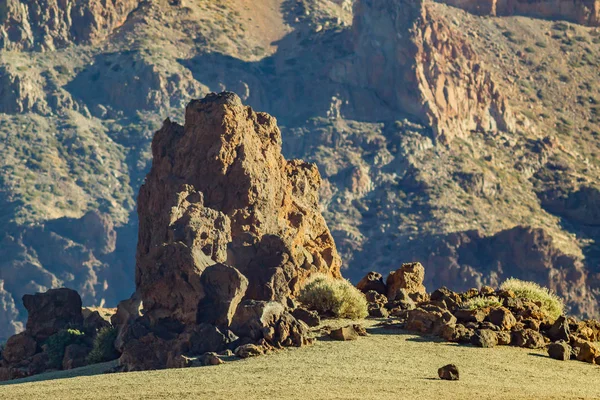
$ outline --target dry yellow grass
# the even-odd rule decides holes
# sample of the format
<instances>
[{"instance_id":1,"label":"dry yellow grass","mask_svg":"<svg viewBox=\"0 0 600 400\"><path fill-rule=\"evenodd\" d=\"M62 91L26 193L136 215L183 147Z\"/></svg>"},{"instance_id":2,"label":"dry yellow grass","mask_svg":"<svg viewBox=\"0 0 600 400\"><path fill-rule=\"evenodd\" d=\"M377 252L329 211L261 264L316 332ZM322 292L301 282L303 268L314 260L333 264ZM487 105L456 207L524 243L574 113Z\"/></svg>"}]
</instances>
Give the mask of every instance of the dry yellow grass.
<instances>
[{"instance_id":1,"label":"dry yellow grass","mask_svg":"<svg viewBox=\"0 0 600 400\"><path fill-rule=\"evenodd\" d=\"M377 334L351 342L321 341L309 348L286 350L267 356L228 363L215 367L87 376L0 386L0 399L8 400L42 399L46 400L119 399L377 399L438 399L491 398L497 399L536 398L600 398L600 367L575 361L561 362L549 359L543 352L509 347L488 349L444 343L423 341L420 337L395 331L381 331ZM448 363L458 364L462 379L457 382L440 381L437 377L437 368ZM73 375L73 371L59 374L47 375L44 379ZM83 369L75 373L94 373L93 369Z\"/></svg>"}]
</instances>

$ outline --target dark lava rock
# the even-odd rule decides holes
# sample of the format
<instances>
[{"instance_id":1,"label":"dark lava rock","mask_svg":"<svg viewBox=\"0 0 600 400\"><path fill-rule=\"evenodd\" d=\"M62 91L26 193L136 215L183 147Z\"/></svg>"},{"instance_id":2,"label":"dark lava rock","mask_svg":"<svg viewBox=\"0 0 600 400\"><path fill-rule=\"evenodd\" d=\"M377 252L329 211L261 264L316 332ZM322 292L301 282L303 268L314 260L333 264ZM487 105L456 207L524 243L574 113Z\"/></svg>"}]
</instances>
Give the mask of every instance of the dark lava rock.
<instances>
[{"instance_id":1,"label":"dark lava rock","mask_svg":"<svg viewBox=\"0 0 600 400\"><path fill-rule=\"evenodd\" d=\"M317 327L320 323L320 318L317 312L308 310L300 307L293 310L292 314L296 319L305 323L310 327Z\"/></svg>"},{"instance_id":2,"label":"dark lava rock","mask_svg":"<svg viewBox=\"0 0 600 400\"><path fill-rule=\"evenodd\" d=\"M552 358L558 360L565 361L570 359L571 355L571 346L564 341L559 341L555 343L551 343L548 347L548 355Z\"/></svg>"},{"instance_id":3,"label":"dark lava rock","mask_svg":"<svg viewBox=\"0 0 600 400\"><path fill-rule=\"evenodd\" d=\"M459 380L459 372L457 366L453 364L449 364L447 365L442 367L438 369L438 374L440 378L440 379L447 380Z\"/></svg>"},{"instance_id":4,"label":"dark lava rock","mask_svg":"<svg viewBox=\"0 0 600 400\"><path fill-rule=\"evenodd\" d=\"M555 322L549 330L548 329L547 336L553 341L568 341L570 334L570 329L567 321L565 316L560 316Z\"/></svg>"},{"instance_id":5,"label":"dark lava rock","mask_svg":"<svg viewBox=\"0 0 600 400\"><path fill-rule=\"evenodd\" d=\"M364 293L368 292L368 291L372 290L384 295L388 292L385 284L383 281L383 276L377 272L371 271L364 277L360 280L356 287Z\"/></svg>"},{"instance_id":6,"label":"dark lava rock","mask_svg":"<svg viewBox=\"0 0 600 400\"><path fill-rule=\"evenodd\" d=\"M476 330L475 333L471 338L471 343L476 346L486 348L490 348L495 347L498 343L498 339L496 334L494 331L486 329Z\"/></svg>"}]
</instances>

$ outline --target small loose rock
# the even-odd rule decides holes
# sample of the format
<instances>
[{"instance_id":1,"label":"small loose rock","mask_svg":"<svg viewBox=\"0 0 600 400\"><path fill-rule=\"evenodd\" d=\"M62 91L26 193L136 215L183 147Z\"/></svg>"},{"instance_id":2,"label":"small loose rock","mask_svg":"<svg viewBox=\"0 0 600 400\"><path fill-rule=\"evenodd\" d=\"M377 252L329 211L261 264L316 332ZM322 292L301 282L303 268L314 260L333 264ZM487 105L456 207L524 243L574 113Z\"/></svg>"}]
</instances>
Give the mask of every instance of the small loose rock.
<instances>
[{"instance_id":1,"label":"small loose rock","mask_svg":"<svg viewBox=\"0 0 600 400\"><path fill-rule=\"evenodd\" d=\"M447 365L442 367L438 369L438 374L441 380L459 380L459 372L457 366L453 364L449 364Z\"/></svg>"}]
</instances>

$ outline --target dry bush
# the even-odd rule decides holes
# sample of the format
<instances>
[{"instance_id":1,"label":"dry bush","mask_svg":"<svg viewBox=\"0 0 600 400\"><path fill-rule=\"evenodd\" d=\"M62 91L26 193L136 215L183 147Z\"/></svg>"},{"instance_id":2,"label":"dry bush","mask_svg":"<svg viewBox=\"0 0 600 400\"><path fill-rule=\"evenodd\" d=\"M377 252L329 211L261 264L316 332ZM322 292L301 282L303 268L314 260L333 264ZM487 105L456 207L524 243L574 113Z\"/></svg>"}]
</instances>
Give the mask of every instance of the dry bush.
<instances>
[{"instance_id":1,"label":"dry bush","mask_svg":"<svg viewBox=\"0 0 600 400\"><path fill-rule=\"evenodd\" d=\"M503 283L500 287L500 289L513 291L517 297L527 299L541 304L540 309L550 318L555 319L564 313L564 304L562 299L548 289L533 282L518 280L520 279L510 278Z\"/></svg>"},{"instance_id":2,"label":"dry bush","mask_svg":"<svg viewBox=\"0 0 600 400\"><path fill-rule=\"evenodd\" d=\"M472 310L490 307L498 307L502 306L502 302L500 301L498 297L493 296L487 297L482 296L478 296L470 299L462 303L462 308L465 309Z\"/></svg>"},{"instance_id":3,"label":"dry bush","mask_svg":"<svg viewBox=\"0 0 600 400\"><path fill-rule=\"evenodd\" d=\"M317 311L321 314L332 314L339 318L361 319L368 315L368 304L363 293L354 287L349 281L342 279L335 279L329 276L323 275L316 275L309 279L299 293L298 300L306 306Z\"/></svg>"}]
</instances>

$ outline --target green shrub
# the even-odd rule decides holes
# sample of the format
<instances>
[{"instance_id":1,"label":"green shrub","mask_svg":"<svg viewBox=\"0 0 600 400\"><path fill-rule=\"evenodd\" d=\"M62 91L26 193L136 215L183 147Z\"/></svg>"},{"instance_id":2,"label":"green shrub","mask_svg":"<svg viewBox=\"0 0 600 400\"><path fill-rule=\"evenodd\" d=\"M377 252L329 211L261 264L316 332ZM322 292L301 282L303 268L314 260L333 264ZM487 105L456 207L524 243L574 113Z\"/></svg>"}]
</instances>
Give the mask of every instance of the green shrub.
<instances>
[{"instance_id":1,"label":"green shrub","mask_svg":"<svg viewBox=\"0 0 600 400\"><path fill-rule=\"evenodd\" d=\"M368 316L368 305L364 294L354 287L349 281L342 279L335 279L329 276L323 275L316 275L309 279L301 290L298 299L302 303L308 307L317 311L322 314L326 314L330 313L339 318L359 319Z\"/></svg>"},{"instance_id":2,"label":"green shrub","mask_svg":"<svg viewBox=\"0 0 600 400\"><path fill-rule=\"evenodd\" d=\"M117 337L118 330L113 327L104 327L98 332L96 337L94 340L93 348L88 356L87 361L89 364L93 364L105 362L113 360L119 357L119 355L114 347L114 343Z\"/></svg>"},{"instance_id":3,"label":"green shrub","mask_svg":"<svg viewBox=\"0 0 600 400\"><path fill-rule=\"evenodd\" d=\"M485 308L492 307L498 307L502 306L502 302L497 297L493 296L487 297L482 296L478 296L470 299L465 302L463 302L461 307L464 309L472 310Z\"/></svg>"},{"instance_id":4,"label":"green shrub","mask_svg":"<svg viewBox=\"0 0 600 400\"><path fill-rule=\"evenodd\" d=\"M48 367L51 368L60 369L62 365L62 361L64 357L65 349L68 345L81 343L84 336L84 333L76 329L65 329L67 330L62 330L48 338L45 343L47 347L46 352L48 356Z\"/></svg>"},{"instance_id":5,"label":"green shrub","mask_svg":"<svg viewBox=\"0 0 600 400\"><path fill-rule=\"evenodd\" d=\"M564 313L564 304L562 299L548 289L537 284L537 283L519 280L514 278L510 278L503 283L500 287L503 290L510 290L514 292L517 297L526 299L541 304L540 308L546 315L552 319L555 319Z\"/></svg>"}]
</instances>

